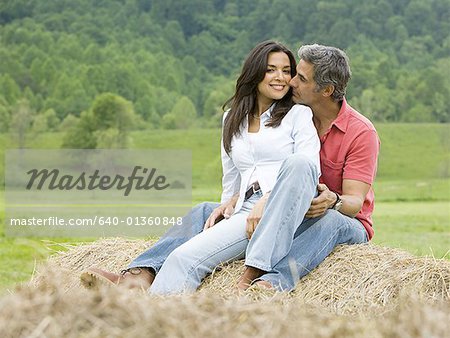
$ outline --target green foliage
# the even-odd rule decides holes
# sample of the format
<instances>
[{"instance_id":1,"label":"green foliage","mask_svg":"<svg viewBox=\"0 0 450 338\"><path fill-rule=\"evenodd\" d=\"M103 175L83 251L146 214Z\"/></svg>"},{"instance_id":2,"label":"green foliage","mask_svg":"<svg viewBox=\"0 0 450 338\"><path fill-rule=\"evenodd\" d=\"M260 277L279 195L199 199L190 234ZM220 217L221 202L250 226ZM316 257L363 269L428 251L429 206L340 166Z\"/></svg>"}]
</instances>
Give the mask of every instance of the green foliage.
<instances>
[{"instance_id":1,"label":"green foliage","mask_svg":"<svg viewBox=\"0 0 450 338\"><path fill-rule=\"evenodd\" d=\"M126 148L129 143L129 132L136 120L132 103L117 95L109 93L104 93L95 99L90 110L82 113L79 119L73 122L66 122L66 124L73 123L73 125L69 126L64 138L63 147L87 149L92 148Z\"/></svg>"},{"instance_id":2,"label":"green foliage","mask_svg":"<svg viewBox=\"0 0 450 338\"><path fill-rule=\"evenodd\" d=\"M131 103L120 96L109 93L104 93L96 98L93 104L92 109L93 116L96 129L104 130L105 129L117 129L119 133L123 133L131 129L133 123L134 113L133 107Z\"/></svg>"},{"instance_id":3,"label":"green foliage","mask_svg":"<svg viewBox=\"0 0 450 338\"><path fill-rule=\"evenodd\" d=\"M6 132L9 130L9 126L11 118L10 113L8 109L8 105L6 101L1 97L0 98L0 132Z\"/></svg>"},{"instance_id":4,"label":"green foliage","mask_svg":"<svg viewBox=\"0 0 450 338\"><path fill-rule=\"evenodd\" d=\"M30 130L32 126L33 121L35 118L35 113L30 106L29 102L25 99L20 99L14 106L12 112L12 117L10 127L10 133L12 137L15 141L18 148L24 148L27 141L27 137Z\"/></svg>"},{"instance_id":5,"label":"green foliage","mask_svg":"<svg viewBox=\"0 0 450 338\"><path fill-rule=\"evenodd\" d=\"M188 97L184 96L177 101L171 112L163 117L163 126L168 129L187 129L193 125L196 119L197 115L196 109L194 105Z\"/></svg>"},{"instance_id":6,"label":"green foliage","mask_svg":"<svg viewBox=\"0 0 450 338\"><path fill-rule=\"evenodd\" d=\"M76 120L74 124L68 128L64 136L62 146L63 148L80 149L95 149L97 145L97 141L94 134L95 130L95 120L91 111L86 111L81 113L80 118Z\"/></svg>"},{"instance_id":7,"label":"green foliage","mask_svg":"<svg viewBox=\"0 0 450 338\"><path fill-rule=\"evenodd\" d=\"M226 0L222 1L190 0L123 1L93 2L81 0L51 0L43 2L16 0L0 5L0 60L0 92L6 102L5 109L10 112L18 100L26 97L37 116L52 108L60 121L70 114L77 116L90 107L97 96L106 92L114 93L133 103L137 113L152 127L177 128L173 114L174 105L185 95L194 105L200 125L218 126L217 108L232 93L221 87L224 82L234 83L243 58L255 44L265 39L279 39L295 50L302 43L317 43L331 44L347 50L351 60L353 75L347 95L357 108L375 121L450 122L450 56L450 0L406 0L391 2L384 0L367 0L363 2L298 0ZM3 123L0 129L5 130L7 123Z\"/></svg>"}]
</instances>

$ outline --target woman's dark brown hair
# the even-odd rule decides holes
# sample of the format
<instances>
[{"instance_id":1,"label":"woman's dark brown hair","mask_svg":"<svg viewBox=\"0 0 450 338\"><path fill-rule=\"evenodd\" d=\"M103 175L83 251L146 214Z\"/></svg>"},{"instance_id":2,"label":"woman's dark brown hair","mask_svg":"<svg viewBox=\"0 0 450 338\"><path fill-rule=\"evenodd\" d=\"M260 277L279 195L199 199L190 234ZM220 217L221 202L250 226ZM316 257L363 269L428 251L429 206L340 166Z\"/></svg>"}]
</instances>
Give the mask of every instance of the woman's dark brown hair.
<instances>
[{"instance_id":1,"label":"woman's dark brown hair","mask_svg":"<svg viewBox=\"0 0 450 338\"><path fill-rule=\"evenodd\" d=\"M223 106L224 111L229 105L230 109L225 119L223 130L223 142L225 150L229 155L231 151L231 143L233 136L240 134L242 125L246 116L253 113L258 109L257 102L257 86L264 78L267 70L269 54L275 52L283 52L289 57L291 76L294 77L296 72L296 64L295 57L289 49L280 43L272 41L264 41L256 46L247 57L245 61L240 75L236 83L235 93ZM292 88L282 99L275 101L275 105L271 113L271 117L265 126L274 127L278 127L284 117L294 104L292 100Z\"/></svg>"}]
</instances>

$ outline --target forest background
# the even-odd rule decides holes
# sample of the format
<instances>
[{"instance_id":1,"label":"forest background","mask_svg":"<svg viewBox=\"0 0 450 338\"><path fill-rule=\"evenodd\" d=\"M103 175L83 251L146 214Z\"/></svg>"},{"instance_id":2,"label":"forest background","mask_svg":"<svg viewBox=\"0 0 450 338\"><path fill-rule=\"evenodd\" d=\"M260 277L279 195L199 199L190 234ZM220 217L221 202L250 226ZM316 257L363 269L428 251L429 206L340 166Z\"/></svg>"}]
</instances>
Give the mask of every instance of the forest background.
<instances>
[{"instance_id":1,"label":"forest background","mask_svg":"<svg viewBox=\"0 0 450 338\"><path fill-rule=\"evenodd\" d=\"M333 45L346 50L351 60L353 75L347 94L350 103L375 122L450 122L450 0L367 0L363 1L345 0L322 1L308 0L108 0L102 1L74 0L7 0L0 3L0 132L32 128L37 132L66 129L74 125L82 112L89 110L98 94L111 92L131 102L138 119L135 128L165 128L220 127L221 105L233 92L235 80L245 56L256 43L266 39L278 39L296 51L301 44L315 42ZM21 122L16 113L27 106L32 116Z\"/></svg>"},{"instance_id":2,"label":"forest background","mask_svg":"<svg viewBox=\"0 0 450 338\"><path fill-rule=\"evenodd\" d=\"M377 182L375 188L377 198L375 242L405 248L417 254L433 253L444 257L450 246L450 0L342 0L326 1L304 0L42 0L2 0L0 4L0 156L9 148L188 148L193 150L193 202L219 199L221 172L219 150L222 104L232 95L236 78L245 57L254 45L266 39L276 39L286 44L295 52L301 44L316 43L333 45L345 50L350 58L353 75L346 98L356 108L375 123L382 142ZM29 277L34 258L42 258L48 254L37 241L6 238L0 227L0 287ZM0 163L0 183L3 187L4 163ZM3 205L0 205L0 219L4 218Z\"/></svg>"}]
</instances>

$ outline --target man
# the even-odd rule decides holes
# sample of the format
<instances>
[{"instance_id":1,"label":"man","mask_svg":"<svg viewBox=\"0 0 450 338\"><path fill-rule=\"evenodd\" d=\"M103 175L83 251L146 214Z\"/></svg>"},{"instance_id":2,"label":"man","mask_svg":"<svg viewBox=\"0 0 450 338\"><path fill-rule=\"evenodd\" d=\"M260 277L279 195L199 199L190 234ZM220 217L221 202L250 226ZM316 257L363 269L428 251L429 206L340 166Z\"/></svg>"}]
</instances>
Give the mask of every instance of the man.
<instances>
[{"instance_id":1,"label":"man","mask_svg":"<svg viewBox=\"0 0 450 338\"><path fill-rule=\"evenodd\" d=\"M307 105L313 110L313 121L321 141L320 151L322 175L317 189L318 195L311 201L312 191L316 190L313 181L303 180L299 185L299 178L310 174L311 166L304 158L292 156L282 164L274 189L256 204L247 221L247 232L250 240L246 253L246 270L238 284L239 289L246 289L253 281L262 286L287 291L292 290L299 279L320 264L338 244L363 243L372 238L373 234L371 214L374 206L374 195L371 186L375 177L379 145L377 133L371 122L348 105L344 97L347 84L351 76L350 68L346 54L337 48L317 45L307 45L300 48L298 54L300 58L296 75L291 81L295 102ZM198 205L184 219L183 226L171 228L154 246L134 260L120 275L93 268L81 277L85 285L95 283L100 277L116 284L126 283L131 286L149 287L162 264L172 251L204 229L213 226L220 217L229 217L233 212L236 198L222 204L206 203Z\"/></svg>"},{"instance_id":2,"label":"man","mask_svg":"<svg viewBox=\"0 0 450 338\"><path fill-rule=\"evenodd\" d=\"M295 101L309 106L313 112L313 118L321 143L320 153L322 174L318 188L319 195L310 204L302 198L307 187L295 185L296 177L305 175L309 169L302 159L289 159L281 169L277 184L270 195L279 194L270 197L263 216L257 227L258 218L249 220L247 228L250 235L256 227L255 232L246 252L246 270L239 283L239 288L244 289L257 278L267 287L275 287L281 290L291 290L299 278L305 275L326 258L336 245L344 243L362 243L372 238L373 234L371 215L374 207L374 195L371 186L375 177L379 145L379 140L375 129L368 119L361 115L348 105L344 97L346 86L351 75L347 57L344 52L332 47L314 45L301 47L299 51L300 60L297 69L297 74L291 81ZM285 191L289 191L288 195L283 198Z\"/></svg>"}]
</instances>

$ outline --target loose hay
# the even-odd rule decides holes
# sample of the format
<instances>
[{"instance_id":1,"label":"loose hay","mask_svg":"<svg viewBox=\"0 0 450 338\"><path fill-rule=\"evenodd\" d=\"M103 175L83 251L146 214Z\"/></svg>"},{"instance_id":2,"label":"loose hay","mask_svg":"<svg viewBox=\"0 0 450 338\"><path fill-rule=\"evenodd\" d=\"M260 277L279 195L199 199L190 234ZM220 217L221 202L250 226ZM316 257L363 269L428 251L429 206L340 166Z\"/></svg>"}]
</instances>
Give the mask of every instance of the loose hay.
<instances>
[{"instance_id":1,"label":"loose hay","mask_svg":"<svg viewBox=\"0 0 450 338\"><path fill-rule=\"evenodd\" d=\"M156 297L119 288L105 288L95 291L74 288L69 292L64 291L57 282L60 278L61 271L54 273L47 271L53 278L36 287L27 286L17 290L14 295L9 295L0 299L1 337L138 337L272 337L295 337L299 336L316 337L369 337L373 338L390 337L447 337L449 328L446 321L450 309L448 303L436 303L431 304L417 298L400 298L399 306L392 311L376 317L366 315L352 316L343 316L324 311L294 298L288 304L278 300L260 300L256 302L248 298L225 299L211 290L190 295L163 297Z\"/></svg>"},{"instance_id":2,"label":"loose hay","mask_svg":"<svg viewBox=\"0 0 450 338\"><path fill-rule=\"evenodd\" d=\"M413 256L400 250L369 245L340 246L317 268L299 282L293 293L276 293L252 287L243 298L236 296L232 291L243 269L243 262L236 262L220 268L204 281L199 292L193 295L157 297L116 288L105 288L98 291L83 290L79 285L79 273L93 265L113 271L119 271L151 244L141 240L115 239L101 239L93 243L68 247L68 251L51 256L46 265L39 268L31 283L18 289L15 294L0 298L0 337L180 337L203 336L207 337L288 336L345 337L447 337L450 329L447 322L450 311L450 262L446 260Z\"/></svg>"}]
</instances>

